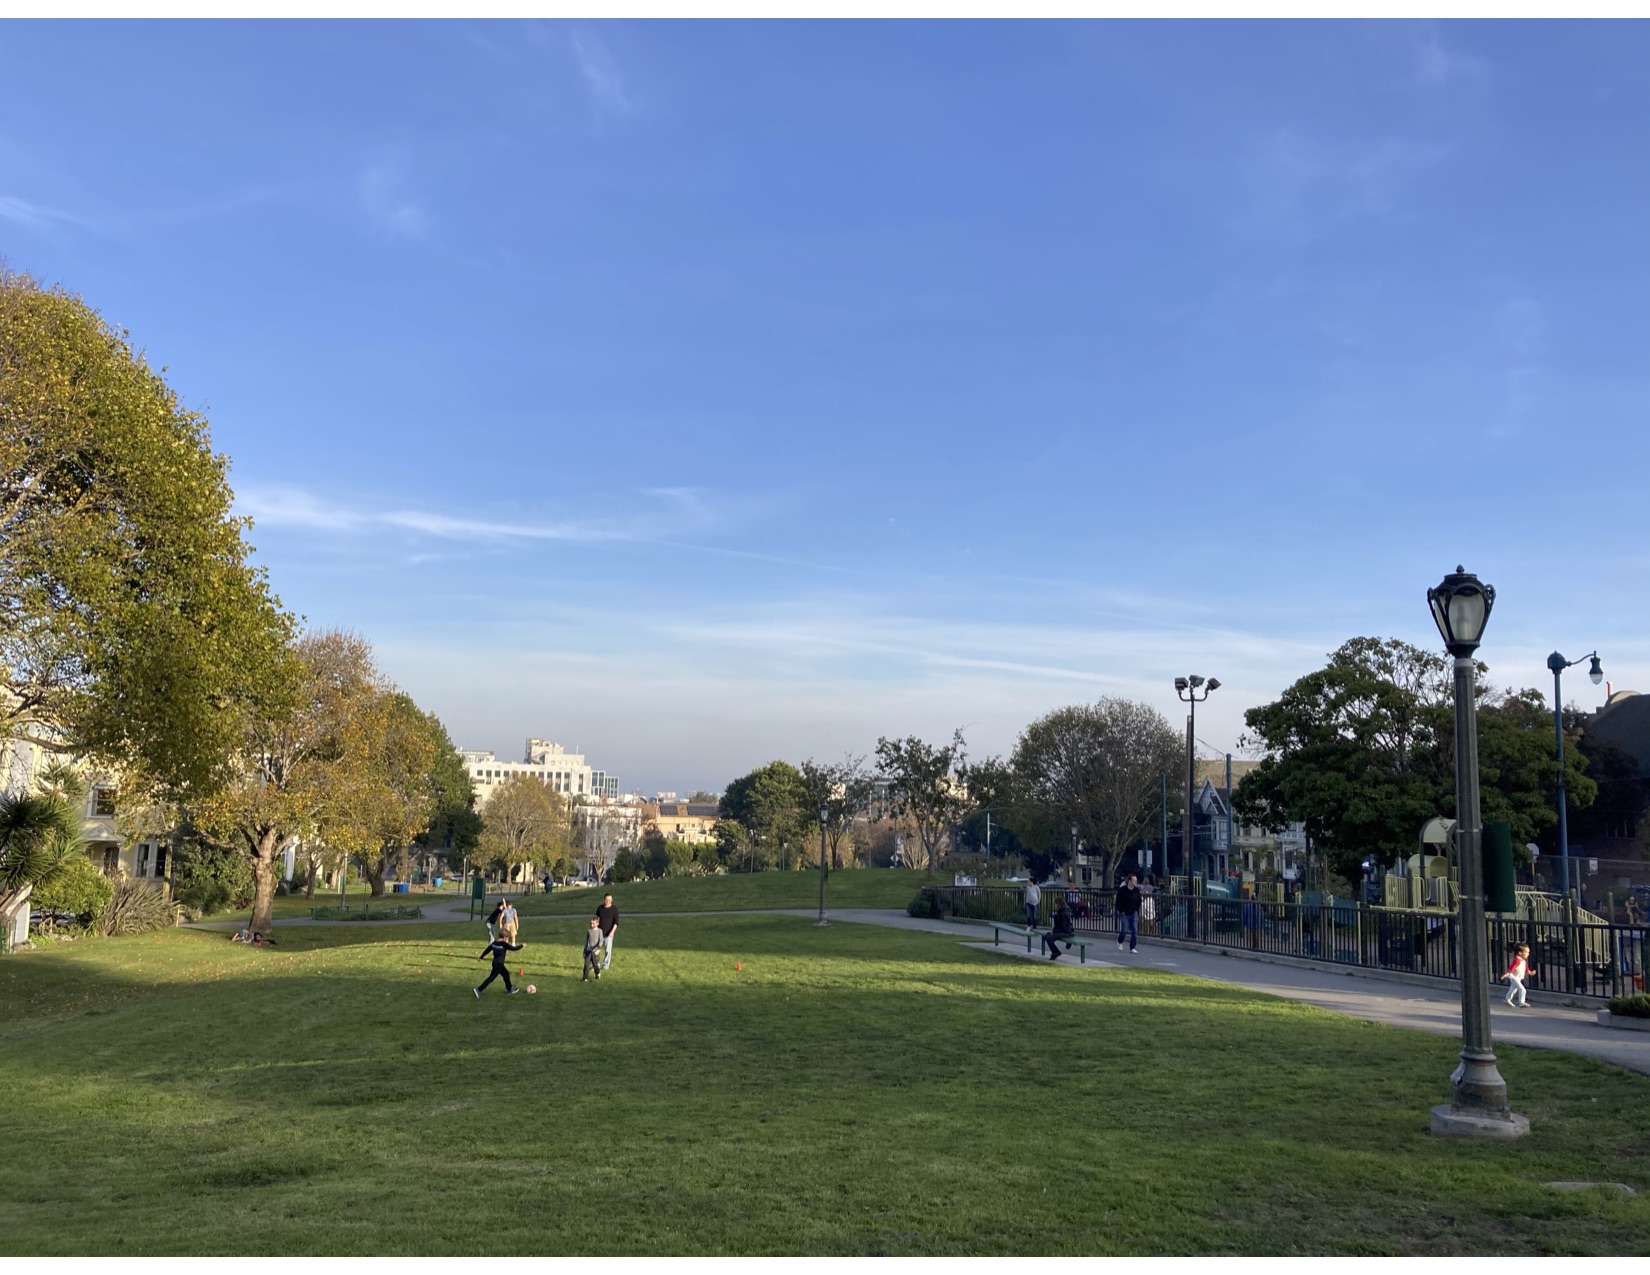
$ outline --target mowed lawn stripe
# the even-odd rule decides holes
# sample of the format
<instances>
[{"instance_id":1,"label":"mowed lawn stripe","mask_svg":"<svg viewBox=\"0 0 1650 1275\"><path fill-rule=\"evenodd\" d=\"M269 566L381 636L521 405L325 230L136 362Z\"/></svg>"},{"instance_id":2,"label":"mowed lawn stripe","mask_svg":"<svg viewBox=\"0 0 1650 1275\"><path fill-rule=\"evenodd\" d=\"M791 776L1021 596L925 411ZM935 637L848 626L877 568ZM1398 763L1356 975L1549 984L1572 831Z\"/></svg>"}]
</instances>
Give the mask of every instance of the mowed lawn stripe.
<instances>
[{"instance_id":1,"label":"mowed lawn stripe","mask_svg":"<svg viewBox=\"0 0 1650 1275\"><path fill-rule=\"evenodd\" d=\"M580 983L577 917L537 922L513 962L538 995L471 997L483 937L448 926L286 929L279 949L252 950L197 931L77 944L0 961L0 1140L18 1153L0 1163L0 1251L20 1253L1642 1253L1650 1230L1650 1195L1551 1191L1548 1180L1617 1181L1650 1188L1650 1079L1569 1055L1509 1049L1502 1066L1536 1133L1512 1146L1436 1141L1427 1132L1427 1106L1441 1099L1457 1045L1229 987L1142 969L1071 971L977 953L944 936L775 917L638 918L625 927L608 977Z\"/></svg>"}]
</instances>

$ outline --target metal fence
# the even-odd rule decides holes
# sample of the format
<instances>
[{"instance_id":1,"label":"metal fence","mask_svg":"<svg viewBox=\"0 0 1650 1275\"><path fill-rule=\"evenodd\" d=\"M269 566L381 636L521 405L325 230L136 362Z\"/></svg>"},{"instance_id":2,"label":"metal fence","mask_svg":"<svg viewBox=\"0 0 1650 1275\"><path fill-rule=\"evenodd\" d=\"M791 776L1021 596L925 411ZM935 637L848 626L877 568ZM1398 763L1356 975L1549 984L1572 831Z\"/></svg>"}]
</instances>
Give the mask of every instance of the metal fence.
<instances>
[{"instance_id":1,"label":"metal fence","mask_svg":"<svg viewBox=\"0 0 1650 1275\"><path fill-rule=\"evenodd\" d=\"M1459 917L1453 913L1361 905L1344 899L1322 904L1159 893L1144 900L1139 925L1141 934L1355 967L1413 973L1453 979L1459 977ZM1506 969L1517 944L1529 944L1530 989L1602 998L1643 992L1647 950L1646 927L1556 919L1491 916L1487 922L1492 977ZM1022 890L999 887L926 886L945 914L965 919L1026 921ZM1113 892L1092 887L1044 887L1037 922L1046 926L1062 897L1069 902L1080 934L1111 934L1117 931Z\"/></svg>"}]
</instances>

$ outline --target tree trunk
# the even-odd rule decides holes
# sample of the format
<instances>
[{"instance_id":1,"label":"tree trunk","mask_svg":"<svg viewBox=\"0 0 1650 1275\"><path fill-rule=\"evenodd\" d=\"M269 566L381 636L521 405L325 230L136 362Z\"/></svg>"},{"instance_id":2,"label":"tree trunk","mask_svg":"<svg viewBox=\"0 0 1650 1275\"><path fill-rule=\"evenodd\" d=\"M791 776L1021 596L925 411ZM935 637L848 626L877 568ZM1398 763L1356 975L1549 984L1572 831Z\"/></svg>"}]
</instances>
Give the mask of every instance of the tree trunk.
<instances>
[{"instance_id":1,"label":"tree trunk","mask_svg":"<svg viewBox=\"0 0 1650 1275\"><path fill-rule=\"evenodd\" d=\"M385 879L389 863L387 855L380 855L376 860L370 863L363 861L363 867L370 885L370 897L377 898L383 896L385 885Z\"/></svg>"},{"instance_id":2,"label":"tree trunk","mask_svg":"<svg viewBox=\"0 0 1650 1275\"><path fill-rule=\"evenodd\" d=\"M273 925L272 906L277 877L276 862L284 838L278 829L262 830L251 848L250 856L254 882L254 896L248 928L257 931L268 932Z\"/></svg>"},{"instance_id":3,"label":"tree trunk","mask_svg":"<svg viewBox=\"0 0 1650 1275\"><path fill-rule=\"evenodd\" d=\"M307 865L306 878L306 900L313 900L315 896L318 868L318 863L314 858L310 858Z\"/></svg>"}]
</instances>

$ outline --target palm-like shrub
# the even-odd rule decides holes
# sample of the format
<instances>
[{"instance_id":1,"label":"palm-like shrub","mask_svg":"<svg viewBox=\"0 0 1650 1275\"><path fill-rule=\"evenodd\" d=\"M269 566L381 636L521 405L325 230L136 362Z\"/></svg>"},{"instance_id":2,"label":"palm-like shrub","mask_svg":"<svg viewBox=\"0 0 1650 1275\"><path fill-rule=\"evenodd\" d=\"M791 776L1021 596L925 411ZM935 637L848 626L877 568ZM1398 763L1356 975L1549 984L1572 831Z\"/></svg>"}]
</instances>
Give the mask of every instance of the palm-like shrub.
<instances>
[{"instance_id":1,"label":"palm-like shrub","mask_svg":"<svg viewBox=\"0 0 1650 1275\"><path fill-rule=\"evenodd\" d=\"M136 880L122 879L115 886L112 898L104 907L100 919L99 930L106 936L130 935L171 927L177 925L177 906L166 899L160 888Z\"/></svg>"},{"instance_id":2,"label":"palm-like shrub","mask_svg":"<svg viewBox=\"0 0 1650 1275\"><path fill-rule=\"evenodd\" d=\"M84 845L75 809L65 797L53 793L0 796L0 915L10 912L34 886L52 878L75 853L83 853Z\"/></svg>"}]
</instances>

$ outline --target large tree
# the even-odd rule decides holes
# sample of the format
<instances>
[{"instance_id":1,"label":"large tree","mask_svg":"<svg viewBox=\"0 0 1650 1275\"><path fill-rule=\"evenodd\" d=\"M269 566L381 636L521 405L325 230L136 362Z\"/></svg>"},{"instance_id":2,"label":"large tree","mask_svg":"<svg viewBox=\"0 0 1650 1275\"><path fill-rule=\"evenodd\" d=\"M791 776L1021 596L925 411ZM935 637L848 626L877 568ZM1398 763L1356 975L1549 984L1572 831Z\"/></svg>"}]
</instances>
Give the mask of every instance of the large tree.
<instances>
[{"instance_id":1,"label":"large tree","mask_svg":"<svg viewBox=\"0 0 1650 1275\"><path fill-rule=\"evenodd\" d=\"M778 759L730 782L719 804L720 819L735 821L749 836L742 844L746 852L742 861L729 860L728 866L735 869L747 865L760 868L780 863L781 845L793 852L794 861L800 861L811 836L816 835L817 810L800 771L789 763ZM735 838L731 829L726 837Z\"/></svg>"},{"instance_id":2,"label":"large tree","mask_svg":"<svg viewBox=\"0 0 1650 1275\"><path fill-rule=\"evenodd\" d=\"M242 538L248 521L232 516L226 458L212 452L205 419L184 408L158 372L79 298L0 270L0 729L52 751L95 756L123 767L128 791L143 785L177 794L204 794L225 781L235 769L243 712L260 712L268 665L279 662L292 631Z\"/></svg>"},{"instance_id":3,"label":"large tree","mask_svg":"<svg viewBox=\"0 0 1650 1275\"><path fill-rule=\"evenodd\" d=\"M260 671L267 684L259 711L238 714L241 734L237 769L228 782L189 808L198 835L244 853L254 880L250 929L270 929L279 855L289 841L303 840L352 849L353 824L343 796L360 772L357 759L350 754L347 728L352 716L384 692L384 683L373 662L370 645L354 634L330 631L306 635Z\"/></svg>"},{"instance_id":4,"label":"large tree","mask_svg":"<svg viewBox=\"0 0 1650 1275\"><path fill-rule=\"evenodd\" d=\"M1326 666L1295 681L1275 702L1248 710L1246 744L1263 751L1262 763L1245 777L1234 798L1239 819L1273 829L1300 821L1336 872L1355 879L1366 855L1385 865L1415 852L1419 829L1430 817L1454 815L1453 711L1450 666L1445 657L1396 640L1361 637L1333 651ZM1556 817L1551 801L1557 773L1555 740L1539 692L1500 693L1488 687L1479 664L1479 741L1482 817L1511 822L1517 847L1534 838ZM1567 745L1566 776L1574 803L1584 807L1596 792L1580 750Z\"/></svg>"},{"instance_id":5,"label":"large tree","mask_svg":"<svg viewBox=\"0 0 1650 1275\"><path fill-rule=\"evenodd\" d=\"M1139 838L1158 815L1160 775L1174 771L1183 755L1183 741L1161 714L1146 704L1105 696L1094 704L1058 708L1024 728L1009 762L1014 779L1010 819L1023 840L1034 845L1048 842L1052 832L1055 845L1063 845L1063 834L1075 825L1080 842L1100 860L1100 880L1107 885L1125 850Z\"/></svg>"},{"instance_id":6,"label":"large tree","mask_svg":"<svg viewBox=\"0 0 1650 1275\"><path fill-rule=\"evenodd\" d=\"M385 688L363 696L340 724L336 758L326 774L327 803L322 818L334 846L354 852L360 858L374 898L383 895L387 871L419 832L427 828L437 800L432 773L438 751L431 719L405 694Z\"/></svg>"},{"instance_id":7,"label":"large tree","mask_svg":"<svg viewBox=\"0 0 1650 1275\"><path fill-rule=\"evenodd\" d=\"M477 850L478 860L511 870L533 864L547 865L566 853L569 831L567 808L564 798L532 775L518 774L507 778L493 791L482 810L482 831Z\"/></svg>"},{"instance_id":8,"label":"large tree","mask_svg":"<svg viewBox=\"0 0 1650 1275\"><path fill-rule=\"evenodd\" d=\"M963 732L957 729L948 745L933 745L915 736L902 739L879 738L876 749L877 764L886 783L894 815L910 819L922 847L927 874L932 876L937 869L940 854L957 822L967 813L965 778L967 764Z\"/></svg>"},{"instance_id":9,"label":"large tree","mask_svg":"<svg viewBox=\"0 0 1650 1275\"><path fill-rule=\"evenodd\" d=\"M425 849L445 857L450 866L457 864L476 847L481 829L481 818L476 809L473 782L445 727L434 714L426 714L426 723L434 748L434 760L429 774L434 790L434 804L427 825L417 836L417 843Z\"/></svg>"}]
</instances>

